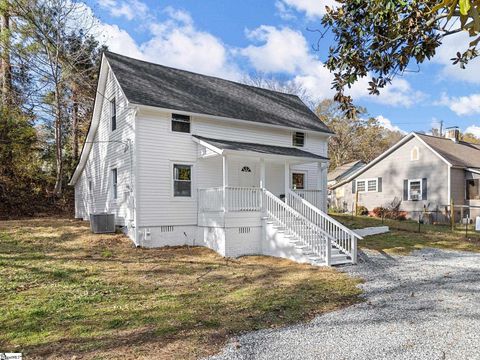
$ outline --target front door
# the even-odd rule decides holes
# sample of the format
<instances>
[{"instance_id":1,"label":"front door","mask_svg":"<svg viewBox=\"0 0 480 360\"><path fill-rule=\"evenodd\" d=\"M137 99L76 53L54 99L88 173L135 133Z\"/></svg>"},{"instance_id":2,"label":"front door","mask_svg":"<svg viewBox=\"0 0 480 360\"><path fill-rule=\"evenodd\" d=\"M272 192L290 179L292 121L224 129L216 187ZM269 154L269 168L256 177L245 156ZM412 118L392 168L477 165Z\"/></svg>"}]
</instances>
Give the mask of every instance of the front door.
<instances>
[{"instance_id":1,"label":"front door","mask_svg":"<svg viewBox=\"0 0 480 360\"><path fill-rule=\"evenodd\" d=\"M239 180L239 185L242 187L254 187L259 185L257 183L256 185L255 169L254 164L246 163L241 163L240 169Z\"/></svg>"}]
</instances>

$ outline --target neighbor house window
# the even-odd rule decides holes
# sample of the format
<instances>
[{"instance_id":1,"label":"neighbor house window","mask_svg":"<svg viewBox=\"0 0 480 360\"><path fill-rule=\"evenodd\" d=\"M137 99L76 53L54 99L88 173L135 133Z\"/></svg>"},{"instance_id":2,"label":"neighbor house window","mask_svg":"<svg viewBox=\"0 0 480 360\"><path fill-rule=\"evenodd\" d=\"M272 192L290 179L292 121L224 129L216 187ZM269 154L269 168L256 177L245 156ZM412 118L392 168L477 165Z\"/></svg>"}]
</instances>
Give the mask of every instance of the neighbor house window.
<instances>
[{"instance_id":1,"label":"neighbor house window","mask_svg":"<svg viewBox=\"0 0 480 360\"><path fill-rule=\"evenodd\" d=\"M177 114L172 114L172 131L177 132L190 133L190 116Z\"/></svg>"},{"instance_id":2,"label":"neighbor house window","mask_svg":"<svg viewBox=\"0 0 480 360\"><path fill-rule=\"evenodd\" d=\"M111 170L112 185L113 199L117 199L118 195L118 178L117 169L115 168Z\"/></svg>"},{"instance_id":3,"label":"neighbor house window","mask_svg":"<svg viewBox=\"0 0 480 360\"><path fill-rule=\"evenodd\" d=\"M174 197L191 197L192 187L192 167L193 166L189 165L173 164Z\"/></svg>"},{"instance_id":4,"label":"neighbor house window","mask_svg":"<svg viewBox=\"0 0 480 360\"><path fill-rule=\"evenodd\" d=\"M301 132L295 132L293 135L293 142L292 140L293 146L300 147L304 147L305 141L305 133Z\"/></svg>"},{"instance_id":5,"label":"neighbor house window","mask_svg":"<svg viewBox=\"0 0 480 360\"><path fill-rule=\"evenodd\" d=\"M415 146L411 151L411 160L414 161L418 160L419 158L419 151L418 147Z\"/></svg>"},{"instance_id":6,"label":"neighbor house window","mask_svg":"<svg viewBox=\"0 0 480 360\"><path fill-rule=\"evenodd\" d=\"M357 192L377 192L378 190L378 178L374 178L376 179L371 179L357 180L356 184L357 188Z\"/></svg>"},{"instance_id":7,"label":"neighbor house window","mask_svg":"<svg viewBox=\"0 0 480 360\"><path fill-rule=\"evenodd\" d=\"M116 101L115 96L114 98L110 100L110 109L111 125L111 129L112 131L116 130L117 126L116 111Z\"/></svg>"},{"instance_id":8,"label":"neighbor house window","mask_svg":"<svg viewBox=\"0 0 480 360\"><path fill-rule=\"evenodd\" d=\"M300 189L305 189L305 174L303 173L292 173L292 185L293 189L297 189L302 190Z\"/></svg>"},{"instance_id":9,"label":"neighbor house window","mask_svg":"<svg viewBox=\"0 0 480 360\"><path fill-rule=\"evenodd\" d=\"M466 181L466 196L467 200L480 200L480 179L470 179Z\"/></svg>"},{"instance_id":10,"label":"neighbor house window","mask_svg":"<svg viewBox=\"0 0 480 360\"><path fill-rule=\"evenodd\" d=\"M422 200L422 181L423 180L420 179L416 180L408 180L408 200L414 200L412 201L418 200Z\"/></svg>"}]
</instances>

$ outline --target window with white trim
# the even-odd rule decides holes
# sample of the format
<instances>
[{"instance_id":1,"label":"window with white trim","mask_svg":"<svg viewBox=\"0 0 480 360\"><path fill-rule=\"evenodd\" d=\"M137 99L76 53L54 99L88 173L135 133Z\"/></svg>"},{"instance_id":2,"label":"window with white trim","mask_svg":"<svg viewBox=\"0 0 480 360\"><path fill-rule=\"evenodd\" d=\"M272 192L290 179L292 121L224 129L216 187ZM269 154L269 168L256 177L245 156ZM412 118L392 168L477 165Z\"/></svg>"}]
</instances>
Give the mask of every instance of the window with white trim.
<instances>
[{"instance_id":1,"label":"window with white trim","mask_svg":"<svg viewBox=\"0 0 480 360\"><path fill-rule=\"evenodd\" d=\"M414 180L408 180L408 200L416 201L417 200L422 200L422 179L416 179Z\"/></svg>"},{"instance_id":2,"label":"window with white trim","mask_svg":"<svg viewBox=\"0 0 480 360\"><path fill-rule=\"evenodd\" d=\"M177 164L173 164L173 191L175 197L192 197L192 165Z\"/></svg>"},{"instance_id":3,"label":"window with white trim","mask_svg":"<svg viewBox=\"0 0 480 360\"><path fill-rule=\"evenodd\" d=\"M186 115L176 114L172 114L172 120L171 124L172 128L171 127L172 131L177 132L190 133L190 116Z\"/></svg>"},{"instance_id":4,"label":"window with white trim","mask_svg":"<svg viewBox=\"0 0 480 360\"><path fill-rule=\"evenodd\" d=\"M303 173L292 173L292 185L293 189L300 190L306 189L305 188L305 174Z\"/></svg>"},{"instance_id":5,"label":"window with white trim","mask_svg":"<svg viewBox=\"0 0 480 360\"><path fill-rule=\"evenodd\" d=\"M303 132L294 132L293 135L292 142L293 146L298 147L304 147L305 143L305 133Z\"/></svg>"},{"instance_id":6,"label":"window with white trim","mask_svg":"<svg viewBox=\"0 0 480 360\"><path fill-rule=\"evenodd\" d=\"M111 131L115 131L117 127L116 108L116 100L114 96L110 101L110 108L111 126Z\"/></svg>"},{"instance_id":7,"label":"window with white trim","mask_svg":"<svg viewBox=\"0 0 480 360\"><path fill-rule=\"evenodd\" d=\"M113 199L117 199L118 195L118 173L116 168L115 168L111 170L112 187Z\"/></svg>"},{"instance_id":8,"label":"window with white trim","mask_svg":"<svg viewBox=\"0 0 480 360\"><path fill-rule=\"evenodd\" d=\"M419 150L417 146L415 146L411 151L411 161L415 161L419 160Z\"/></svg>"},{"instance_id":9,"label":"window with white trim","mask_svg":"<svg viewBox=\"0 0 480 360\"><path fill-rule=\"evenodd\" d=\"M365 179L357 180L356 182L357 192L378 192L378 178L373 178L375 179Z\"/></svg>"}]
</instances>

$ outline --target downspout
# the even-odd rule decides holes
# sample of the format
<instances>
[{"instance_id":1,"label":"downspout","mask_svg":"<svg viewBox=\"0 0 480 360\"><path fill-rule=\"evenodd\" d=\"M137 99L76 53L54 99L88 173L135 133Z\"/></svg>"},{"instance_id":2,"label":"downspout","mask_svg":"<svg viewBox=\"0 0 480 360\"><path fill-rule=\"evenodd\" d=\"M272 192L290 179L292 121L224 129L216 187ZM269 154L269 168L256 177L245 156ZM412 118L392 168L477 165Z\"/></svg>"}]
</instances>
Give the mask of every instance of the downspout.
<instances>
[{"instance_id":1,"label":"downspout","mask_svg":"<svg viewBox=\"0 0 480 360\"><path fill-rule=\"evenodd\" d=\"M447 175L448 179L447 184L447 204L451 204L452 199L451 194L451 164L449 164L447 170Z\"/></svg>"}]
</instances>

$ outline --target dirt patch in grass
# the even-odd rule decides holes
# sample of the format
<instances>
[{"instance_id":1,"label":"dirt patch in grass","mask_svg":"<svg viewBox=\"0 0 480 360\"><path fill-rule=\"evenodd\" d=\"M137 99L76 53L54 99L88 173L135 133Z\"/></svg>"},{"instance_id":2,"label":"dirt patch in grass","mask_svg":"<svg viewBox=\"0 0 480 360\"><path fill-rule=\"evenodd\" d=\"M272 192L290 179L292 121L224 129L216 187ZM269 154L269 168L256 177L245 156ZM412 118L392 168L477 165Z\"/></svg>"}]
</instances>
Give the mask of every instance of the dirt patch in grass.
<instances>
[{"instance_id":1,"label":"dirt patch in grass","mask_svg":"<svg viewBox=\"0 0 480 360\"><path fill-rule=\"evenodd\" d=\"M205 248L193 247L176 247L157 249L134 249L130 240L120 234L108 235L91 235L86 223L74 220L51 218L0 222L0 347L1 351L23 352L26 358L83 358L87 359L116 358L158 358L191 359L209 355L219 350L229 337L244 331L280 326L310 319L315 315L349 305L359 301L358 279L353 279L330 268L320 268L275 258L251 256L235 260L228 260Z\"/></svg>"},{"instance_id":2,"label":"dirt patch in grass","mask_svg":"<svg viewBox=\"0 0 480 360\"><path fill-rule=\"evenodd\" d=\"M376 250L392 254L406 255L410 253L414 250L418 250L424 248L435 248L476 252L480 252L480 233L475 233L471 225L466 236L464 226L458 224L453 232L451 227L446 225L434 225L420 224L420 230L418 222L408 220L406 221L398 221L387 219L382 223L381 219L363 216L339 215L332 215L339 221L351 228L360 228L385 225L389 226L391 231L388 233L372 236L365 237L364 240L359 241L359 246L364 248Z\"/></svg>"}]
</instances>

